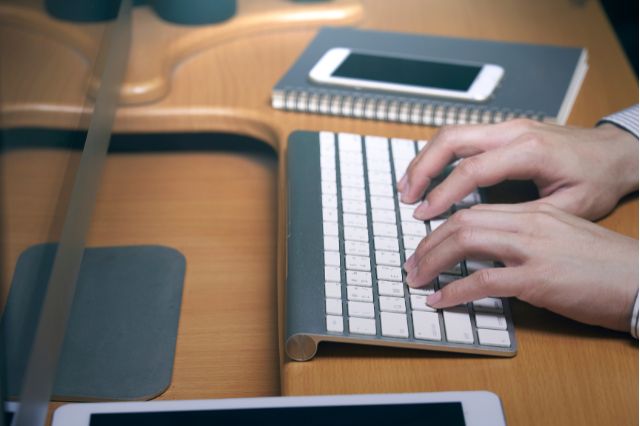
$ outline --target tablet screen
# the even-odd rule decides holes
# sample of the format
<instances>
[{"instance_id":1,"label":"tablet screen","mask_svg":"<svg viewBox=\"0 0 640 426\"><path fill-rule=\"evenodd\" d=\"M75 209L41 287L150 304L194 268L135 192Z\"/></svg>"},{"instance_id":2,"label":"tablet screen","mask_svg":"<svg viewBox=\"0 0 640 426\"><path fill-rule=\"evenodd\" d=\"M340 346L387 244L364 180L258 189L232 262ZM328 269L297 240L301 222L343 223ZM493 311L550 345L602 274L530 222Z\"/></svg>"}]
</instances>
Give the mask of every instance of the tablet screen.
<instances>
[{"instance_id":1,"label":"tablet screen","mask_svg":"<svg viewBox=\"0 0 640 426\"><path fill-rule=\"evenodd\" d=\"M297 426L301 425L364 426L393 425L402 426L417 425L432 425L465 426L462 404L458 402L438 403L369 405L314 407L249 408L237 409L183 411L91 414L90 426L161 426L176 425L193 426L208 425L225 426L264 425Z\"/></svg>"}]
</instances>

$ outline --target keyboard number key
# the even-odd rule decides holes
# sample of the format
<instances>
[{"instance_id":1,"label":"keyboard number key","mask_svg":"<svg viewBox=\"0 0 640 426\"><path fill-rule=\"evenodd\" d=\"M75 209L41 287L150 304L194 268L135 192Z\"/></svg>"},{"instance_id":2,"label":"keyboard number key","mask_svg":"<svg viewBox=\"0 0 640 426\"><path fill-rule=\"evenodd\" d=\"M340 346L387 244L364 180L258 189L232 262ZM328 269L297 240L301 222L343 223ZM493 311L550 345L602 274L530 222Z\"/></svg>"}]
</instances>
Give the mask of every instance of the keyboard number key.
<instances>
[{"instance_id":1,"label":"keyboard number key","mask_svg":"<svg viewBox=\"0 0 640 426\"><path fill-rule=\"evenodd\" d=\"M443 313L444 322L447 341L451 342L460 343L472 344L474 341L470 318L466 308L451 308L453 309L444 310Z\"/></svg>"},{"instance_id":2,"label":"keyboard number key","mask_svg":"<svg viewBox=\"0 0 640 426\"><path fill-rule=\"evenodd\" d=\"M510 347L511 345L508 331L498 330L478 329L478 336L480 344L484 345L493 346Z\"/></svg>"},{"instance_id":3,"label":"keyboard number key","mask_svg":"<svg viewBox=\"0 0 640 426\"><path fill-rule=\"evenodd\" d=\"M339 333L343 333L343 317L341 316L327 315L326 319L327 331L330 332Z\"/></svg>"},{"instance_id":4,"label":"keyboard number key","mask_svg":"<svg viewBox=\"0 0 640 426\"><path fill-rule=\"evenodd\" d=\"M381 312L380 316L381 324L382 335L388 337L408 338L408 328L406 315L401 313Z\"/></svg>"},{"instance_id":5,"label":"keyboard number key","mask_svg":"<svg viewBox=\"0 0 640 426\"><path fill-rule=\"evenodd\" d=\"M439 320L437 312L412 312L413 320L414 335L416 339L429 340L435 340L439 341L442 340Z\"/></svg>"},{"instance_id":6,"label":"keyboard number key","mask_svg":"<svg viewBox=\"0 0 640 426\"><path fill-rule=\"evenodd\" d=\"M376 335L376 324L374 319L363 318L353 317L349 317L349 329L350 333L355 334L372 335Z\"/></svg>"}]
</instances>

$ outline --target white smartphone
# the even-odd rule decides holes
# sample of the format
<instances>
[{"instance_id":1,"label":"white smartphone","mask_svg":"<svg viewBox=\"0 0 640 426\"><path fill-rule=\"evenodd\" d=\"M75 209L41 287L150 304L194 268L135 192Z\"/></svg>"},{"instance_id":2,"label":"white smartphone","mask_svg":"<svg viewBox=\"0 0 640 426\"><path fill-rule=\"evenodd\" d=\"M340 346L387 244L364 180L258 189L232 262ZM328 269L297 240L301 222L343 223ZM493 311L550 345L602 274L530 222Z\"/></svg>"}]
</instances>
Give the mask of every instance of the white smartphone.
<instances>
[{"instance_id":1,"label":"white smartphone","mask_svg":"<svg viewBox=\"0 0 640 426\"><path fill-rule=\"evenodd\" d=\"M182 425L186 426L223 425L245 426L258 425L296 426L301 425L342 425L361 426L406 425L487 426L505 426L500 400L495 394L484 391L429 393L325 396L311 397L282 397L205 400L67 404L56 410L53 419L53 426L131 426L151 425L155 426Z\"/></svg>"},{"instance_id":2,"label":"white smartphone","mask_svg":"<svg viewBox=\"0 0 640 426\"><path fill-rule=\"evenodd\" d=\"M493 64L480 64L439 60L428 58L393 56L386 53L353 50L349 48L332 48L326 52L310 71L309 78L316 83L351 87L357 89L368 89L438 97L459 100L479 102L486 101L495 90L504 74L504 70L501 66Z\"/></svg>"}]
</instances>

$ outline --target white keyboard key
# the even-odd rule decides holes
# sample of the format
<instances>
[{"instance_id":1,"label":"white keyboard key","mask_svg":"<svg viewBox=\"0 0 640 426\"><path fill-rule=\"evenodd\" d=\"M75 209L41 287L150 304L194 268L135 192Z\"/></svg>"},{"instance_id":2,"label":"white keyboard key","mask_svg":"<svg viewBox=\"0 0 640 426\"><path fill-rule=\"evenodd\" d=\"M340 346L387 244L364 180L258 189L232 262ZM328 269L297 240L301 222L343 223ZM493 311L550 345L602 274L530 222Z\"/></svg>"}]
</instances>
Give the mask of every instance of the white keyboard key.
<instances>
[{"instance_id":1,"label":"white keyboard key","mask_svg":"<svg viewBox=\"0 0 640 426\"><path fill-rule=\"evenodd\" d=\"M378 279L388 281L395 281L402 282L402 270L398 267L393 267L381 265L376 266L376 271Z\"/></svg>"},{"instance_id":2,"label":"white keyboard key","mask_svg":"<svg viewBox=\"0 0 640 426\"><path fill-rule=\"evenodd\" d=\"M331 266L325 266L325 280L327 281L340 283L341 281L341 272L339 267Z\"/></svg>"},{"instance_id":3,"label":"white keyboard key","mask_svg":"<svg viewBox=\"0 0 640 426\"><path fill-rule=\"evenodd\" d=\"M482 269L494 268L496 264L492 261L467 260L466 259L466 263L468 274L470 275L475 272Z\"/></svg>"},{"instance_id":4,"label":"white keyboard key","mask_svg":"<svg viewBox=\"0 0 640 426\"><path fill-rule=\"evenodd\" d=\"M338 227L338 223L334 222L323 221L323 232L325 236L338 236L339 234Z\"/></svg>"},{"instance_id":5,"label":"white keyboard key","mask_svg":"<svg viewBox=\"0 0 640 426\"><path fill-rule=\"evenodd\" d=\"M392 176L390 172L386 172L378 171L373 170L368 173L368 179L370 184L392 185Z\"/></svg>"},{"instance_id":6,"label":"white keyboard key","mask_svg":"<svg viewBox=\"0 0 640 426\"><path fill-rule=\"evenodd\" d=\"M406 250L404 251L405 255L405 259L407 260L416 252L413 250Z\"/></svg>"},{"instance_id":7,"label":"white keyboard key","mask_svg":"<svg viewBox=\"0 0 640 426\"><path fill-rule=\"evenodd\" d=\"M345 240L365 242L369 242L369 236L367 228L359 228L346 226L343 228Z\"/></svg>"},{"instance_id":8,"label":"white keyboard key","mask_svg":"<svg viewBox=\"0 0 640 426\"><path fill-rule=\"evenodd\" d=\"M414 221L419 221L413 217L414 212L416 207L412 206L401 205L400 211L400 215L401 219L403 222L405 221L409 222Z\"/></svg>"},{"instance_id":9,"label":"white keyboard key","mask_svg":"<svg viewBox=\"0 0 640 426\"><path fill-rule=\"evenodd\" d=\"M371 196L393 197L394 191L393 192L393 187L390 185L386 185L374 183L372 183L369 188Z\"/></svg>"},{"instance_id":10,"label":"white keyboard key","mask_svg":"<svg viewBox=\"0 0 640 426\"><path fill-rule=\"evenodd\" d=\"M321 181L327 181L336 182L336 175L335 162L333 158L326 157L322 157L321 162Z\"/></svg>"},{"instance_id":11,"label":"white keyboard key","mask_svg":"<svg viewBox=\"0 0 640 426\"><path fill-rule=\"evenodd\" d=\"M333 222L337 222L338 218L338 213L337 209L327 208L323 208L323 221Z\"/></svg>"},{"instance_id":12,"label":"white keyboard key","mask_svg":"<svg viewBox=\"0 0 640 426\"><path fill-rule=\"evenodd\" d=\"M361 242L353 241L344 241L345 251L346 254L350 255L369 256L370 254L369 244Z\"/></svg>"},{"instance_id":13,"label":"white keyboard key","mask_svg":"<svg viewBox=\"0 0 640 426\"><path fill-rule=\"evenodd\" d=\"M367 150L373 150L386 153L388 154L388 139L384 137L374 136L365 136L365 146Z\"/></svg>"},{"instance_id":14,"label":"white keyboard key","mask_svg":"<svg viewBox=\"0 0 640 426\"><path fill-rule=\"evenodd\" d=\"M338 133L338 144L340 151L358 152L361 151L361 139L360 135L356 134L346 133Z\"/></svg>"},{"instance_id":15,"label":"white keyboard key","mask_svg":"<svg viewBox=\"0 0 640 426\"><path fill-rule=\"evenodd\" d=\"M328 266L333 266L340 267L341 265L341 257L339 252L327 251L325 249L324 255L325 265Z\"/></svg>"},{"instance_id":16,"label":"white keyboard key","mask_svg":"<svg viewBox=\"0 0 640 426\"><path fill-rule=\"evenodd\" d=\"M324 301L326 301L326 313L329 315L342 315L342 302L340 299L334 298L328 298Z\"/></svg>"},{"instance_id":17,"label":"white keyboard key","mask_svg":"<svg viewBox=\"0 0 640 426\"><path fill-rule=\"evenodd\" d=\"M410 298L411 300L411 307L413 310L420 311L435 312L436 310L426 304L427 299L426 295L415 294L411 294Z\"/></svg>"},{"instance_id":18,"label":"white keyboard key","mask_svg":"<svg viewBox=\"0 0 640 426\"><path fill-rule=\"evenodd\" d=\"M337 196L335 195L330 195L326 194L328 195L322 195L322 207L324 208L328 208L337 209Z\"/></svg>"},{"instance_id":19,"label":"white keyboard key","mask_svg":"<svg viewBox=\"0 0 640 426\"><path fill-rule=\"evenodd\" d=\"M382 237L374 236L374 245L376 250L394 251L397 252L399 251L399 247L398 240L395 238Z\"/></svg>"},{"instance_id":20,"label":"white keyboard key","mask_svg":"<svg viewBox=\"0 0 640 426\"><path fill-rule=\"evenodd\" d=\"M374 318L374 307L373 303L369 302L365 302L349 301L348 304L348 312L350 317L370 318Z\"/></svg>"},{"instance_id":21,"label":"white keyboard key","mask_svg":"<svg viewBox=\"0 0 640 426\"><path fill-rule=\"evenodd\" d=\"M327 315L326 319L327 329L328 332L341 333L343 333L343 317L339 316Z\"/></svg>"},{"instance_id":22,"label":"white keyboard key","mask_svg":"<svg viewBox=\"0 0 640 426\"><path fill-rule=\"evenodd\" d=\"M341 289L341 285L337 283L330 282L326 282L325 285L325 298L341 299L342 297Z\"/></svg>"},{"instance_id":23,"label":"white keyboard key","mask_svg":"<svg viewBox=\"0 0 640 426\"><path fill-rule=\"evenodd\" d=\"M367 228L368 224L367 217L366 215L362 215L349 213L345 213L343 216L343 225L346 226L363 228Z\"/></svg>"},{"instance_id":24,"label":"white keyboard key","mask_svg":"<svg viewBox=\"0 0 640 426\"><path fill-rule=\"evenodd\" d=\"M372 287L372 281L371 274L368 272L358 271L354 271L346 270L347 283L348 285L365 286Z\"/></svg>"},{"instance_id":25,"label":"white keyboard key","mask_svg":"<svg viewBox=\"0 0 640 426\"><path fill-rule=\"evenodd\" d=\"M334 236L324 236L324 250L339 252L339 238Z\"/></svg>"},{"instance_id":26,"label":"white keyboard key","mask_svg":"<svg viewBox=\"0 0 640 426\"><path fill-rule=\"evenodd\" d=\"M400 254L397 252L384 251L376 250L376 264L380 265L395 266L400 267Z\"/></svg>"},{"instance_id":27,"label":"white keyboard key","mask_svg":"<svg viewBox=\"0 0 640 426\"><path fill-rule=\"evenodd\" d=\"M348 176L360 177L364 178L364 170L362 164L352 163L341 164L340 172L341 180Z\"/></svg>"},{"instance_id":28,"label":"white keyboard key","mask_svg":"<svg viewBox=\"0 0 640 426\"><path fill-rule=\"evenodd\" d=\"M394 198L390 197L370 196L370 203L372 209L378 209L395 210L395 203Z\"/></svg>"},{"instance_id":29,"label":"white keyboard key","mask_svg":"<svg viewBox=\"0 0 640 426\"><path fill-rule=\"evenodd\" d=\"M381 326L381 334L384 336L389 337L408 338L408 328L406 315L401 313L381 312L380 316Z\"/></svg>"},{"instance_id":30,"label":"white keyboard key","mask_svg":"<svg viewBox=\"0 0 640 426\"><path fill-rule=\"evenodd\" d=\"M378 288L378 292L380 296L384 296L403 297L404 295L404 288L402 283L398 282L384 281L380 280L377 284Z\"/></svg>"},{"instance_id":31,"label":"white keyboard key","mask_svg":"<svg viewBox=\"0 0 640 426\"><path fill-rule=\"evenodd\" d=\"M329 149L334 149L334 146L335 136L333 132L324 131L320 131L322 132L319 132L319 138L321 150Z\"/></svg>"},{"instance_id":32,"label":"white keyboard key","mask_svg":"<svg viewBox=\"0 0 640 426\"><path fill-rule=\"evenodd\" d=\"M391 145L392 151L394 158L398 157L400 158L409 157L413 157L416 155L415 150L415 145L413 140L408 139L396 138L392 138L391 141Z\"/></svg>"},{"instance_id":33,"label":"white keyboard key","mask_svg":"<svg viewBox=\"0 0 640 426\"><path fill-rule=\"evenodd\" d=\"M428 143L428 141L423 140L419 140L418 142L417 140L417 145L418 151L420 151L425 148Z\"/></svg>"},{"instance_id":34,"label":"white keyboard key","mask_svg":"<svg viewBox=\"0 0 640 426\"><path fill-rule=\"evenodd\" d=\"M508 331L497 330L477 329L478 337L480 344L485 345L491 346L510 347L511 345Z\"/></svg>"},{"instance_id":35,"label":"white keyboard key","mask_svg":"<svg viewBox=\"0 0 640 426\"><path fill-rule=\"evenodd\" d=\"M451 342L472 344L474 341L470 318L466 308L452 308L443 311L443 316L447 341Z\"/></svg>"},{"instance_id":36,"label":"white keyboard key","mask_svg":"<svg viewBox=\"0 0 640 426\"><path fill-rule=\"evenodd\" d=\"M405 249L413 250L417 249L418 245L419 245L423 238L418 236L412 235L404 235L403 237L403 241Z\"/></svg>"},{"instance_id":37,"label":"white keyboard key","mask_svg":"<svg viewBox=\"0 0 640 426\"><path fill-rule=\"evenodd\" d=\"M363 176L355 175L343 175L345 176L341 176L341 186L343 187L365 188L365 181Z\"/></svg>"},{"instance_id":38,"label":"white keyboard key","mask_svg":"<svg viewBox=\"0 0 640 426\"><path fill-rule=\"evenodd\" d=\"M349 317L349 329L350 333L355 334L372 335L376 335L376 324L374 319L361 318L355 317Z\"/></svg>"},{"instance_id":39,"label":"white keyboard key","mask_svg":"<svg viewBox=\"0 0 640 426\"><path fill-rule=\"evenodd\" d=\"M410 235L417 236L422 238L427 235L426 225L422 222L416 221L402 221L402 231L403 235Z\"/></svg>"},{"instance_id":40,"label":"white keyboard key","mask_svg":"<svg viewBox=\"0 0 640 426\"><path fill-rule=\"evenodd\" d=\"M363 158L361 152L340 151L339 155L339 159L341 168L346 164L363 165Z\"/></svg>"},{"instance_id":41,"label":"white keyboard key","mask_svg":"<svg viewBox=\"0 0 640 426\"><path fill-rule=\"evenodd\" d=\"M413 320L414 335L416 339L429 340L442 340L438 314L434 312L425 312L417 311L419 312L412 312Z\"/></svg>"},{"instance_id":42,"label":"white keyboard key","mask_svg":"<svg viewBox=\"0 0 640 426\"><path fill-rule=\"evenodd\" d=\"M473 302L473 306L475 311L492 312L500 313L504 311L503 310L502 299L488 297L474 301Z\"/></svg>"},{"instance_id":43,"label":"white keyboard key","mask_svg":"<svg viewBox=\"0 0 640 426\"><path fill-rule=\"evenodd\" d=\"M479 328L501 330L506 330L508 325L504 316L500 314L484 313L477 313L475 317L476 319L476 326Z\"/></svg>"},{"instance_id":44,"label":"white keyboard key","mask_svg":"<svg viewBox=\"0 0 640 426\"><path fill-rule=\"evenodd\" d=\"M433 232L447 220L444 219L433 219L429 221L431 230L431 232Z\"/></svg>"},{"instance_id":45,"label":"white keyboard key","mask_svg":"<svg viewBox=\"0 0 640 426\"><path fill-rule=\"evenodd\" d=\"M397 297L383 296L379 296L379 303L380 311L387 312L398 312L402 313L406 312L406 306L404 298Z\"/></svg>"},{"instance_id":46,"label":"white keyboard key","mask_svg":"<svg viewBox=\"0 0 640 426\"><path fill-rule=\"evenodd\" d=\"M369 302L373 302L373 293L371 287L355 286L347 286L347 297L349 301Z\"/></svg>"},{"instance_id":47,"label":"white keyboard key","mask_svg":"<svg viewBox=\"0 0 640 426\"><path fill-rule=\"evenodd\" d=\"M366 195L364 189L351 187L342 187L341 191L341 195L343 200L347 199L351 200L364 201L366 200Z\"/></svg>"},{"instance_id":48,"label":"white keyboard key","mask_svg":"<svg viewBox=\"0 0 640 426\"><path fill-rule=\"evenodd\" d=\"M321 186L322 194L333 195L337 194L337 187L335 182L332 182L323 180L322 182L321 180Z\"/></svg>"},{"instance_id":49,"label":"white keyboard key","mask_svg":"<svg viewBox=\"0 0 640 426\"><path fill-rule=\"evenodd\" d=\"M387 157L373 153L367 152L367 167L370 172L378 172L391 173L391 166L387 155Z\"/></svg>"},{"instance_id":50,"label":"white keyboard key","mask_svg":"<svg viewBox=\"0 0 640 426\"><path fill-rule=\"evenodd\" d=\"M366 202L351 200L344 200L342 204L343 212L345 213L366 214L367 210Z\"/></svg>"},{"instance_id":51,"label":"white keyboard key","mask_svg":"<svg viewBox=\"0 0 640 426\"><path fill-rule=\"evenodd\" d=\"M345 261L346 259L346 268L349 270L367 271L371 271L371 262L369 257L359 256L347 255Z\"/></svg>"},{"instance_id":52,"label":"white keyboard key","mask_svg":"<svg viewBox=\"0 0 640 426\"><path fill-rule=\"evenodd\" d=\"M410 159L399 159L395 161L394 162L394 166L395 172L397 176L403 176L406 172L410 163Z\"/></svg>"},{"instance_id":53,"label":"white keyboard key","mask_svg":"<svg viewBox=\"0 0 640 426\"><path fill-rule=\"evenodd\" d=\"M392 224L396 224L397 220L395 211L389 210L374 209L371 213L372 213L372 218L374 222L388 223Z\"/></svg>"},{"instance_id":54,"label":"white keyboard key","mask_svg":"<svg viewBox=\"0 0 640 426\"><path fill-rule=\"evenodd\" d=\"M373 222L373 232L374 236L390 237L397 238L398 234L397 232L397 228L395 224L388 224L380 222Z\"/></svg>"}]
</instances>

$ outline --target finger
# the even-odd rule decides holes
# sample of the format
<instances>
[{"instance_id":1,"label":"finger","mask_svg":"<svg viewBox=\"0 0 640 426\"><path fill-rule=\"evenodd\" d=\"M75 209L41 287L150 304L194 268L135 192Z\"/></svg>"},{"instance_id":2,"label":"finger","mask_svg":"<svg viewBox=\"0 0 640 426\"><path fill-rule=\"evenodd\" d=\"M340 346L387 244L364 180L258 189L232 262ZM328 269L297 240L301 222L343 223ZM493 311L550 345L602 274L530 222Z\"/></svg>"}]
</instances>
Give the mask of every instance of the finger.
<instances>
[{"instance_id":1,"label":"finger","mask_svg":"<svg viewBox=\"0 0 640 426\"><path fill-rule=\"evenodd\" d=\"M457 166L445 180L430 191L423 202L419 205L414 214L415 217L424 220L437 216L448 210L451 206L479 187L491 186L508 179L533 179L539 174L540 166L534 157L536 153L521 149L521 139L511 144L465 159Z\"/></svg>"},{"instance_id":2,"label":"finger","mask_svg":"<svg viewBox=\"0 0 640 426\"><path fill-rule=\"evenodd\" d=\"M491 268L478 271L467 277L451 282L443 288L427 298L427 304L433 308L440 309L449 307L488 297L508 297L520 295L526 273L520 267L512 268Z\"/></svg>"},{"instance_id":3,"label":"finger","mask_svg":"<svg viewBox=\"0 0 640 426\"><path fill-rule=\"evenodd\" d=\"M412 203L418 200L423 194L432 178L438 176L453 159L458 158L468 157L505 144L517 138L533 124L527 120L515 120L498 124L486 125L472 125L449 127L442 128L410 164L405 175L399 182L398 189L402 194L402 202Z\"/></svg>"},{"instance_id":4,"label":"finger","mask_svg":"<svg viewBox=\"0 0 640 426\"><path fill-rule=\"evenodd\" d=\"M508 264L515 264L525 257L523 250L527 245L523 237L516 233L510 232L486 229L478 229L465 227L455 232L439 244L436 248L425 253L421 258L417 259L415 267L407 275L407 284L412 287L421 287L432 281L441 271L445 271L464 259L469 258L481 260L496 260Z\"/></svg>"},{"instance_id":5,"label":"finger","mask_svg":"<svg viewBox=\"0 0 640 426\"><path fill-rule=\"evenodd\" d=\"M510 212L465 209L457 212L448 219L444 224L440 226L427 237L422 240L411 257L410 256L403 268L408 272L412 270L420 259L428 252L435 249L441 243L455 233L465 227L470 228L478 228L498 230L508 232L520 232L526 224L526 219L521 214Z\"/></svg>"}]
</instances>

